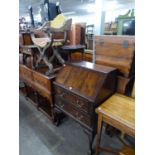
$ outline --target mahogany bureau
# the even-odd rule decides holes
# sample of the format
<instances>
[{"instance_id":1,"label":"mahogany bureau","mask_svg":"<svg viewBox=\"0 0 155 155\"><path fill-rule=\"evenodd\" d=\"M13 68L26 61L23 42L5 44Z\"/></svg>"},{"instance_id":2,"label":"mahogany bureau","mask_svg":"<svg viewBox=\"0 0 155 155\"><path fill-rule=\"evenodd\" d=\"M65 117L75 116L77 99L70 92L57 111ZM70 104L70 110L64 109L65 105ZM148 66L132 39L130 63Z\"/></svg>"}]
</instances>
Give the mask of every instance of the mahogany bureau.
<instances>
[{"instance_id":1,"label":"mahogany bureau","mask_svg":"<svg viewBox=\"0 0 155 155\"><path fill-rule=\"evenodd\" d=\"M79 62L81 63L76 63L68 64L60 70L56 77L55 81L53 82L54 90L55 93L54 98L55 108L58 109L66 114L75 120L82 125L89 138L89 149L91 155L93 154L92 146L94 137L95 137L97 125L97 116L95 113L95 108L98 106L115 92L116 88L116 77L117 71L115 68L104 66L96 65L92 63L88 62Z\"/></svg>"}]
</instances>

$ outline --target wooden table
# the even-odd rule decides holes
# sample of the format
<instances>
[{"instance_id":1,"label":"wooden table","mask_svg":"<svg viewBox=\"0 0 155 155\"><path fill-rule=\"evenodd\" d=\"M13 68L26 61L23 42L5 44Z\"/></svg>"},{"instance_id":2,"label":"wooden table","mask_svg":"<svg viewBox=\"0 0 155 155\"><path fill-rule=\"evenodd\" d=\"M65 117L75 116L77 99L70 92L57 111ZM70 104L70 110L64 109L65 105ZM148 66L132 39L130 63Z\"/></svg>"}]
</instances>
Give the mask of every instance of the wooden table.
<instances>
[{"instance_id":1,"label":"wooden table","mask_svg":"<svg viewBox=\"0 0 155 155\"><path fill-rule=\"evenodd\" d=\"M135 135L135 108L134 99L123 95L119 94L116 93L108 99L100 106L96 109L96 111L98 115L98 123L97 136L96 151L96 155L98 155L99 152L105 150L105 149L100 148L100 143L102 128L103 122L108 124L131 136L134 137Z\"/></svg>"},{"instance_id":2,"label":"wooden table","mask_svg":"<svg viewBox=\"0 0 155 155\"><path fill-rule=\"evenodd\" d=\"M85 45L64 45L66 46L62 46L62 50L65 51L69 52L68 53L69 59L70 62L71 60L71 54L75 52L80 52L82 56L82 62L84 58L84 53Z\"/></svg>"}]
</instances>

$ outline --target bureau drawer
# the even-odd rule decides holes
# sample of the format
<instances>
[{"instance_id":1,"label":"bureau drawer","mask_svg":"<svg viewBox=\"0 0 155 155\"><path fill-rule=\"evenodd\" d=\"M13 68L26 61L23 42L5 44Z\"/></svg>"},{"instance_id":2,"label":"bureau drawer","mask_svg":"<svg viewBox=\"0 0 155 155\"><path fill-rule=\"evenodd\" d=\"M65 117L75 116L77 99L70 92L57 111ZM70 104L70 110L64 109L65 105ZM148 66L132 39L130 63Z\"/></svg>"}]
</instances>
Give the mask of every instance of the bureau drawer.
<instances>
[{"instance_id":1,"label":"bureau drawer","mask_svg":"<svg viewBox=\"0 0 155 155\"><path fill-rule=\"evenodd\" d=\"M87 101L80 97L76 95L66 91L67 90L61 89L63 88L56 87L55 90L56 94L62 98L66 101L72 104L78 108L82 110L87 113L90 113L90 110L91 104Z\"/></svg>"},{"instance_id":2,"label":"bureau drawer","mask_svg":"<svg viewBox=\"0 0 155 155\"><path fill-rule=\"evenodd\" d=\"M74 119L79 121L86 125L86 126L91 127L91 117L88 115L87 115L83 112L78 109L71 104L70 104L66 102L62 100L64 99L60 99L58 96L54 99L56 99L55 102L57 106L65 112L71 115Z\"/></svg>"}]
</instances>

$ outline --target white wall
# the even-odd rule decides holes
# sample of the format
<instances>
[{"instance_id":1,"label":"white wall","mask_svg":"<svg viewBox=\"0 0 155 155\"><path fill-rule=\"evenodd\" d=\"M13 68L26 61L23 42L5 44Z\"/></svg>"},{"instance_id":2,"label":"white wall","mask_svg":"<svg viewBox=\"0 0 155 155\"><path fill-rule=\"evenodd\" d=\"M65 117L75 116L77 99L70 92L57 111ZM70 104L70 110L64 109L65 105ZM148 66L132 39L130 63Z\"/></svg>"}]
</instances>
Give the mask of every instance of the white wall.
<instances>
[{"instance_id":1,"label":"white wall","mask_svg":"<svg viewBox=\"0 0 155 155\"><path fill-rule=\"evenodd\" d=\"M94 24L94 14L78 15L74 14L76 15L68 15L68 17L72 18L72 22L74 23L83 22L87 23L87 25L92 24Z\"/></svg>"},{"instance_id":2,"label":"white wall","mask_svg":"<svg viewBox=\"0 0 155 155\"><path fill-rule=\"evenodd\" d=\"M68 17L72 18L74 24L75 23L82 22L86 22L88 26L90 24L95 24L96 19L95 18L95 14L91 13L93 14L79 15L74 14L76 15L68 15ZM105 22L108 22L115 21L115 18L119 16L119 15L123 15L127 13L129 9L133 9L134 8L128 8L128 9L124 9L112 11L106 11L105 16Z\"/></svg>"}]
</instances>

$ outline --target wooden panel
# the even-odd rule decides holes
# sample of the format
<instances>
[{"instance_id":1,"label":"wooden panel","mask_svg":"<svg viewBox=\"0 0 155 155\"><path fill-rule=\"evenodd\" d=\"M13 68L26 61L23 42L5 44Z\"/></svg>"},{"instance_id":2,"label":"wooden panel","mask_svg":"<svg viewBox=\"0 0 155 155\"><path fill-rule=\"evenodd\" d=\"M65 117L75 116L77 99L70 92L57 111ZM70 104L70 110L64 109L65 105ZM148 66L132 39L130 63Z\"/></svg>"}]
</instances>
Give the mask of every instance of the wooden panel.
<instances>
[{"instance_id":1,"label":"wooden panel","mask_svg":"<svg viewBox=\"0 0 155 155\"><path fill-rule=\"evenodd\" d=\"M91 120L90 116L87 115L70 104L66 102L63 101L59 98L60 99L56 100L56 106L57 104L60 108L61 106L61 109L68 113L70 115L75 119L83 123L89 127L91 127Z\"/></svg>"},{"instance_id":2,"label":"wooden panel","mask_svg":"<svg viewBox=\"0 0 155 155\"><path fill-rule=\"evenodd\" d=\"M77 52L78 53L72 53L71 56L71 60L72 62L77 61L81 61L82 60L82 56L81 53ZM92 54L90 53L84 53L84 61L92 62Z\"/></svg>"},{"instance_id":3,"label":"wooden panel","mask_svg":"<svg viewBox=\"0 0 155 155\"><path fill-rule=\"evenodd\" d=\"M128 77L132 74L134 73L134 64L133 66L134 60L134 49L135 51L134 42L134 37L132 36L106 36L102 35L104 36L96 36L95 39L96 60L97 65L98 64L101 64L113 67L116 67L123 76Z\"/></svg>"},{"instance_id":4,"label":"wooden panel","mask_svg":"<svg viewBox=\"0 0 155 155\"><path fill-rule=\"evenodd\" d=\"M62 84L67 88L71 90L75 91L80 94L81 94L86 97L92 99L93 101L95 97L96 97L98 89L101 87L105 77L103 73L102 75L100 72L91 71L85 68L85 69L81 67L77 67L77 66L72 67L69 65L67 65L60 71L56 79L56 82L60 84Z\"/></svg>"},{"instance_id":5,"label":"wooden panel","mask_svg":"<svg viewBox=\"0 0 155 155\"><path fill-rule=\"evenodd\" d=\"M50 77L44 75L33 70L28 68L28 67L25 66L20 64L20 78L27 84L31 87L41 95L44 97L46 97L51 103L52 101L52 81L53 81L55 77L54 75Z\"/></svg>"},{"instance_id":6,"label":"wooden panel","mask_svg":"<svg viewBox=\"0 0 155 155\"><path fill-rule=\"evenodd\" d=\"M29 84L29 86L32 86L33 84L33 75L32 70L25 66L20 64L19 67L19 71L20 79L24 81L24 82Z\"/></svg>"},{"instance_id":7,"label":"wooden panel","mask_svg":"<svg viewBox=\"0 0 155 155\"><path fill-rule=\"evenodd\" d=\"M48 98L48 99L51 103L52 99L51 101L52 96L51 98L52 94L52 82L53 78L51 79L50 79L47 77L35 71L33 71L33 78L34 82L33 86L34 84L34 90L35 88L37 92L41 95L47 98Z\"/></svg>"},{"instance_id":8,"label":"wooden panel","mask_svg":"<svg viewBox=\"0 0 155 155\"><path fill-rule=\"evenodd\" d=\"M78 24L73 24L71 28L70 35L69 39L70 37L70 45L79 45L81 42L81 26Z\"/></svg>"},{"instance_id":9,"label":"wooden panel","mask_svg":"<svg viewBox=\"0 0 155 155\"><path fill-rule=\"evenodd\" d=\"M88 101L78 96L63 89L59 87L56 87L55 89L55 93L64 100L68 101L68 102L78 108L87 113L90 113L90 106Z\"/></svg>"},{"instance_id":10,"label":"wooden panel","mask_svg":"<svg viewBox=\"0 0 155 155\"><path fill-rule=\"evenodd\" d=\"M93 58L92 54L88 53L85 53L84 56L84 61L92 62Z\"/></svg>"},{"instance_id":11,"label":"wooden panel","mask_svg":"<svg viewBox=\"0 0 155 155\"><path fill-rule=\"evenodd\" d=\"M23 40L23 45L33 45L33 41L32 41L30 33L28 33L24 32L26 33L21 33Z\"/></svg>"},{"instance_id":12,"label":"wooden panel","mask_svg":"<svg viewBox=\"0 0 155 155\"><path fill-rule=\"evenodd\" d=\"M70 66L66 67L63 67L63 71L59 72L59 78L57 78L57 82L61 84L65 83L66 80L70 73L72 69L72 67Z\"/></svg>"},{"instance_id":13,"label":"wooden panel","mask_svg":"<svg viewBox=\"0 0 155 155\"><path fill-rule=\"evenodd\" d=\"M128 92L129 94L131 90L130 86L131 88L134 81L134 78L136 77L133 76L129 78L121 77L123 76L118 76L117 78L118 82L117 87L117 92L122 94L126 94Z\"/></svg>"},{"instance_id":14,"label":"wooden panel","mask_svg":"<svg viewBox=\"0 0 155 155\"><path fill-rule=\"evenodd\" d=\"M131 148L127 147L129 146L124 146L121 151L120 151L118 155L135 155L135 151Z\"/></svg>"}]
</instances>

